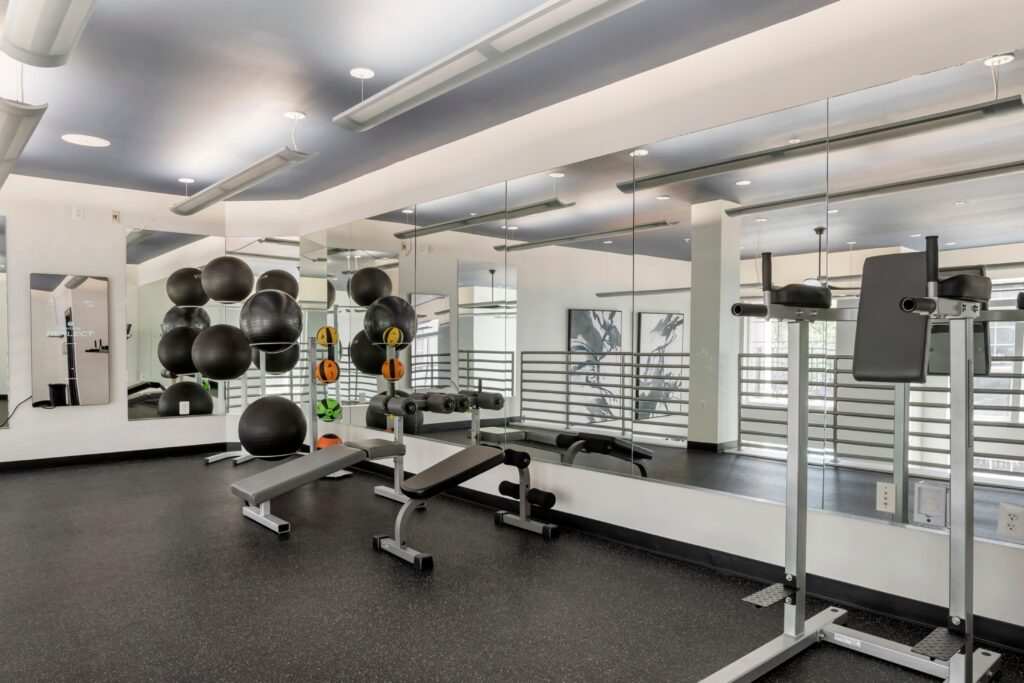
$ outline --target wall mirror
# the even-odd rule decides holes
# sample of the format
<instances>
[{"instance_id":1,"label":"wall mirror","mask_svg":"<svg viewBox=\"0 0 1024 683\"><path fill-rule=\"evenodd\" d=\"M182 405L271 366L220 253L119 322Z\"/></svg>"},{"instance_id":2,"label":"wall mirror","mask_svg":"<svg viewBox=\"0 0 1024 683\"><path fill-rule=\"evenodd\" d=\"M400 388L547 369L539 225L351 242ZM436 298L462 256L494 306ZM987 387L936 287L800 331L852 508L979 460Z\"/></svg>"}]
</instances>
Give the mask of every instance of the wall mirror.
<instances>
[{"instance_id":1,"label":"wall mirror","mask_svg":"<svg viewBox=\"0 0 1024 683\"><path fill-rule=\"evenodd\" d=\"M50 408L104 404L109 402L111 332L109 324L108 279L103 277L61 274L32 273L30 277L32 348L32 403L34 407Z\"/></svg>"},{"instance_id":2,"label":"wall mirror","mask_svg":"<svg viewBox=\"0 0 1024 683\"><path fill-rule=\"evenodd\" d=\"M9 346L7 316L8 287L7 258L6 219L0 215L0 425L7 427L10 406L9 385L9 369L8 350Z\"/></svg>"},{"instance_id":3,"label":"wall mirror","mask_svg":"<svg viewBox=\"0 0 1024 683\"><path fill-rule=\"evenodd\" d=\"M457 265L458 304L457 384L463 388L499 392L510 397L516 393L514 389L517 323L516 276L514 267L507 269L503 256L490 261L459 261Z\"/></svg>"},{"instance_id":4,"label":"wall mirror","mask_svg":"<svg viewBox=\"0 0 1024 683\"><path fill-rule=\"evenodd\" d=\"M451 305L450 298L444 294L412 293L409 298L417 314L417 334L412 344L410 355L410 387L415 391L448 390L453 386Z\"/></svg>"}]
</instances>

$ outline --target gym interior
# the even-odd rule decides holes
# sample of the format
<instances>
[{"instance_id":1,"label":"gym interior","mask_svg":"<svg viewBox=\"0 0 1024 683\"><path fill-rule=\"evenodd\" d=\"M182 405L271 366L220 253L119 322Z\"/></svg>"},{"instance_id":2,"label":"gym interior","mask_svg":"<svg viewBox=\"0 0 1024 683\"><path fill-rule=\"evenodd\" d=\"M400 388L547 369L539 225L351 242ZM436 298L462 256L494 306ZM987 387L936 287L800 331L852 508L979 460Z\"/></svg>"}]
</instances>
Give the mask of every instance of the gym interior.
<instances>
[{"instance_id":1,"label":"gym interior","mask_svg":"<svg viewBox=\"0 0 1024 683\"><path fill-rule=\"evenodd\" d=\"M3 0L0 41L0 557L0 678L6 681L64 680L697 681L1024 681L1024 5L1018 0L691 0L332 1Z\"/></svg>"}]
</instances>

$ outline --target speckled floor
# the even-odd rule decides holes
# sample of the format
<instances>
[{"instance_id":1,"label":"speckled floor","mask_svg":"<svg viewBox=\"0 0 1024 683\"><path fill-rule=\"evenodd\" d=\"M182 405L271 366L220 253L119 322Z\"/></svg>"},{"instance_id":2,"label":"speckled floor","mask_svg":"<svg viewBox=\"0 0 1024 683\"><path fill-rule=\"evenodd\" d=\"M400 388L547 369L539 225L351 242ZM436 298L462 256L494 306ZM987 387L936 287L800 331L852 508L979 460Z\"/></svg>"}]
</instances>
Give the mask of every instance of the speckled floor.
<instances>
[{"instance_id":1,"label":"speckled floor","mask_svg":"<svg viewBox=\"0 0 1024 683\"><path fill-rule=\"evenodd\" d=\"M419 575L392 557L371 551L371 536L389 531L397 505L371 494L381 480L363 473L345 480L319 481L279 500L274 511L294 524L292 537L280 538L242 517L227 484L269 463L203 465L200 458L168 459L5 474L0 484L0 681L238 680L529 681L693 681L778 634L782 608L754 609L740 601L760 585L572 532L552 542L511 529L495 528L489 511L454 499L437 499L411 523L412 545L436 556L433 575ZM765 680L829 682L931 680L834 647L819 645ZM928 630L854 611L849 625L914 643ZM1008 656L1003 681L1024 681L1024 657Z\"/></svg>"}]
</instances>

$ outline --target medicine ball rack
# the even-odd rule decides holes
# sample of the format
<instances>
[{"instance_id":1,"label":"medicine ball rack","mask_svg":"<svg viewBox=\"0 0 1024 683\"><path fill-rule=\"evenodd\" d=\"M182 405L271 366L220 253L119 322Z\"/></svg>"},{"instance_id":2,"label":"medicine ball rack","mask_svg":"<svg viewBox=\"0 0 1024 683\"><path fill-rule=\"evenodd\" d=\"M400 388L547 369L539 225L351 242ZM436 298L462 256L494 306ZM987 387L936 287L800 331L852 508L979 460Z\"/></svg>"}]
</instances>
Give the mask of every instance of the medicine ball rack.
<instances>
[{"instance_id":1,"label":"medicine ball rack","mask_svg":"<svg viewBox=\"0 0 1024 683\"><path fill-rule=\"evenodd\" d=\"M315 377L315 369L317 361L317 350L319 345L315 336L310 336L307 341L307 350L309 366L307 376L309 398L307 422L309 435L310 451L313 452L317 449L316 445L319 438L318 419L316 408L318 400L318 383ZM335 479L346 478L354 474L345 468L327 475L324 478ZM333 386L334 399L340 404L339 381L331 382ZM325 395L330 391L325 384ZM336 327L337 321L336 310L334 315ZM333 352L327 355L333 359Z\"/></svg>"},{"instance_id":2,"label":"medicine ball rack","mask_svg":"<svg viewBox=\"0 0 1024 683\"><path fill-rule=\"evenodd\" d=\"M203 462L208 465L227 459L233 459L233 465L240 465L256 458L240 447L236 449L205 457ZM257 348L256 350L259 355L260 377L260 395L266 395L266 377L267 373L266 366L265 352ZM248 371L245 371L238 380L242 396L241 402L243 411L249 404L249 394ZM230 382L235 380L225 380L221 382L222 390L219 398L224 404L224 415L228 413Z\"/></svg>"}]
</instances>

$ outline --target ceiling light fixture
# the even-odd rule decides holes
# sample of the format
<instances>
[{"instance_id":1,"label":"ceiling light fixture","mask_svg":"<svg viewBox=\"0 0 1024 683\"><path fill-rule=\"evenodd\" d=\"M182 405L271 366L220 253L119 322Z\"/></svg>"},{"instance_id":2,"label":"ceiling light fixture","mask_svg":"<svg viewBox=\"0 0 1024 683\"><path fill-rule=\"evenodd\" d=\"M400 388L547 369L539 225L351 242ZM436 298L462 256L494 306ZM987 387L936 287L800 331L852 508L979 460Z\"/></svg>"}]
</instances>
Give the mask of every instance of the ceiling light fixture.
<instances>
[{"instance_id":1,"label":"ceiling light fixture","mask_svg":"<svg viewBox=\"0 0 1024 683\"><path fill-rule=\"evenodd\" d=\"M602 238L629 235L644 231L664 228L676 225L676 222L660 221L653 223L575 235L532 242L528 242L512 245L498 245L493 248L497 251L510 252L582 242L590 242Z\"/></svg>"},{"instance_id":2,"label":"ceiling light fixture","mask_svg":"<svg viewBox=\"0 0 1024 683\"><path fill-rule=\"evenodd\" d=\"M191 215L238 194L288 169L298 165L313 157L316 153L302 153L287 147L285 147L257 161L252 165L207 187L190 198L171 207L171 211L179 215Z\"/></svg>"},{"instance_id":3,"label":"ceiling light fixture","mask_svg":"<svg viewBox=\"0 0 1024 683\"><path fill-rule=\"evenodd\" d=\"M748 186L752 184L752 181L746 179L742 179L735 182L735 185L738 186L743 187Z\"/></svg>"},{"instance_id":4,"label":"ceiling light fixture","mask_svg":"<svg viewBox=\"0 0 1024 683\"><path fill-rule=\"evenodd\" d=\"M966 206L967 202L963 200L959 200L954 202L954 206L961 207Z\"/></svg>"},{"instance_id":5,"label":"ceiling light fixture","mask_svg":"<svg viewBox=\"0 0 1024 683\"><path fill-rule=\"evenodd\" d=\"M827 210L827 214L832 215L838 214L839 213L839 209L832 208L834 209L829 209Z\"/></svg>"},{"instance_id":6,"label":"ceiling light fixture","mask_svg":"<svg viewBox=\"0 0 1024 683\"><path fill-rule=\"evenodd\" d=\"M920 238L922 235L920 233L916 233L909 236L912 238Z\"/></svg>"},{"instance_id":7,"label":"ceiling light fixture","mask_svg":"<svg viewBox=\"0 0 1024 683\"><path fill-rule=\"evenodd\" d=\"M508 210L502 210L480 215L472 215L468 218L427 226L415 228L396 233L395 237L401 240L438 233L451 230L458 230L495 221L513 219L570 207L576 203L564 203L556 198L548 200Z\"/></svg>"},{"instance_id":8,"label":"ceiling light fixture","mask_svg":"<svg viewBox=\"0 0 1024 683\"><path fill-rule=\"evenodd\" d=\"M469 216L474 217L478 216L478 213L476 212L471 212L470 211Z\"/></svg>"},{"instance_id":9,"label":"ceiling light fixture","mask_svg":"<svg viewBox=\"0 0 1024 683\"><path fill-rule=\"evenodd\" d=\"M764 217L759 217L754 219L754 222L760 224L767 223L768 219Z\"/></svg>"},{"instance_id":10,"label":"ceiling light fixture","mask_svg":"<svg viewBox=\"0 0 1024 683\"><path fill-rule=\"evenodd\" d=\"M375 72L369 68L363 67L357 67L350 70L350 76L360 80L367 80L375 77Z\"/></svg>"},{"instance_id":11,"label":"ceiling light fixture","mask_svg":"<svg viewBox=\"0 0 1024 683\"><path fill-rule=\"evenodd\" d=\"M565 177L565 173L561 172L551 172L550 174L549 172L549 177L556 179L560 179Z\"/></svg>"},{"instance_id":12,"label":"ceiling light fixture","mask_svg":"<svg viewBox=\"0 0 1024 683\"><path fill-rule=\"evenodd\" d=\"M515 231L519 229L518 226L502 226L504 230L511 231Z\"/></svg>"},{"instance_id":13,"label":"ceiling light fixture","mask_svg":"<svg viewBox=\"0 0 1024 683\"><path fill-rule=\"evenodd\" d=\"M0 98L0 187L5 182L46 110L48 105L35 106L11 100Z\"/></svg>"},{"instance_id":14,"label":"ceiling light fixture","mask_svg":"<svg viewBox=\"0 0 1024 683\"><path fill-rule=\"evenodd\" d=\"M643 0L550 0L468 45L433 63L336 116L333 122L347 130L357 132L365 131L429 101L496 69L641 2Z\"/></svg>"},{"instance_id":15,"label":"ceiling light fixture","mask_svg":"<svg viewBox=\"0 0 1024 683\"><path fill-rule=\"evenodd\" d=\"M995 55L984 60L984 65L990 67L1000 67L1013 61L1015 57L1012 53L1007 53L1005 54Z\"/></svg>"},{"instance_id":16,"label":"ceiling light fixture","mask_svg":"<svg viewBox=\"0 0 1024 683\"><path fill-rule=\"evenodd\" d=\"M82 134L70 133L61 136L61 140L74 145L95 148L102 148L111 146L110 141L99 137Z\"/></svg>"},{"instance_id":17,"label":"ceiling light fixture","mask_svg":"<svg viewBox=\"0 0 1024 683\"><path fill-rule=\"evenodd\" d=\"M613 240L606 240L602 241L602 244L612 244L613 242Z\"/></svg>"},{"instance_id":18,"label":"ceiling light fixture","mask_svg":"<svg viewBox=\"0 0 1024 683\"><path fill-rule=\"evenodd\" d=\"M406 208L401 210L401 213L409 215L410 214L414 214L415 210L411 208Z\"/></svg>"},{"instance_id":19,"label":"ceiling light fixture","mask_svg":"<svg viewBox=\"0 0 1024 683\"><path fill-rule=\"evenodd\" d=\"M655 198L659 201L666 201L671 199L671 197L667 195L660 195Z\"/></svg>"},{"instance_id":20,"label":"ceiling light fixture","mask_svg":"<svg viewBox=\"0 0 1024 683\"><path fill-rule=\"evenodd\" d=\"M648 150L642 148L638 148L629 153L629 157L644 157L650 154Z\"/></svg>"},{"instance_id":21,"label":"ceiling light fixture","mask_svg":"<svg viewBox=\"0 0 1024 683\"><path fill-rule=\"evenodd\" d=\"M196 183L195 179L186 177L178 178L178 182L186 184Z\"/></svg>"},{"instance_id":22,"label":"ceiling light fixture","mask_svg":"<svg viewBox=\"0 0 1024 683\"><path fill-rule=\"evenodd\" d=\"M802 142L802 138L794 137L788 140L788 144L798 144Z\"/></svg>"},{"instance_id":23,"label":"ceiling light fixture","mask_svg":"<svg viewBox=\"0 0 1024 683\"><path fill-rule=\"evenodd\" d=\"M691 241L691 238L684 238L684 240L687 244L688 243Z\"/></svg>"},{"instance_id":24,"label":"ceiling light fixture","mask_svg":"<svg viewBox=\"0 0 1024 683\"><path fill-rule=\"evenodd\" d=\"M299 111L289 111L284 113L284 118L295 121L302 120L306 118L306 113Z\"/></svg>"},{"instance_id":25,"label":"ceiling light fixture","mask_svg":"<svg viewBox=\"0 0 1024 683\"><path fill-rule=\"evenodd\" d=\"M37 67L56 67L65 64L78 41L93 10L96 0L9 0L0 41L0 50L18 61Z\"/></svg>"},{"instance_id":26,"label":"ceiling light fixture","mask_svg":"<svg viewBox=\"0 0 1024 683\"><path fill-rule=\"evenodd\" d=\"M954 246L958 243L954 241L950 241L945 243L945 246Z\"/></svg>"},{"instance_id":27,"label":"ceiling light fixture","mask_svg":"<svg viewBox=\"0 0 1024 683\"><path fill-rule=\"evenodd\" d=\"M847 241L846 244L848 246L852 246L857 244L857 242L855 241Z\"/></svg>"}]
</instances>

